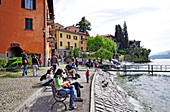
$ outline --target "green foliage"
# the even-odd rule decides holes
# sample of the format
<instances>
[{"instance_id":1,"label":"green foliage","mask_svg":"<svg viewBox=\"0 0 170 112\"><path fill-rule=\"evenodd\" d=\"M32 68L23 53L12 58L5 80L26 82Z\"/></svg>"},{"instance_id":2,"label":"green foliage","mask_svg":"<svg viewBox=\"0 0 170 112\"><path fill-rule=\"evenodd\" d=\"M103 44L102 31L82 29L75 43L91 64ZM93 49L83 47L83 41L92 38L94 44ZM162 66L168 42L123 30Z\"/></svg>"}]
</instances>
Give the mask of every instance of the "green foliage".
<instances>
[{"instance_id":1,"label":"green foliage","mask_svg":"<svg viewBox=\"0 0 170 112\"><path fill-rule=\"evenodd\" d=\"M7 62L5 58L0 58L0 68L4 68L6 66Z\"/></svg>"},{"instance_id":2,"label":"green foliage","mask_svg":"<svg viewBox=\"0 0 170 112\"><path fill-rule=\"evenodd\" d=\"M69 53L68 57L71 58L74 56L74 53L72 49L69 51Z\"/></svg>"},{"instance_id":3,"label":"green foliage","mask_svg":"<svg viewBox=\"0 0 170 112\"><path fill-rule=\"evenodd\" d=\"M123 49L119 49L117 52L122 54L126 54L127 52L127 51Z\"/></svg>"},{"instance_id":4,"label":"green foliage","mask_svg":"<svg viewBox=\"0 0 170 112\"><path fill-rule=\"evenodd\" d=\"M150 49L142 48L138 48L133 46L132 48L131 46L130 50L129 48L127 54L125 56L125 60L135 62L148 62L149 60L149 55L151 51Z\"/></svg>"},{"instance_id":5,"label":"green foliage","mask_svg":"<svg viewBox=\"0 0 170 112\"><path fill-rule=\"evenodd\" d=\"M19 73L14 73L16 74L10 73L11 74L7 74L2 77L7 77L12 78L21 76L21 74Z\"/></svg>"},{"instance_id":6,"label":"green foliage","mask_svg":"<svg viewBox=\"0 0 170 112\"><path fill-rule=\"evenodd\" d=\"M73 58L71 57L77 58L75 57L80 57L80 49L78 48L74 48L76 49L71 49L69 52L68 58Z\"/></svg>"},{"instance_id":7,"label":"green foliage","mask_svg":"<svg viewBox=\"0 0 170 112\"><path fill-rule=\"evenodd\" d=\"M76 48L73 50L74 58L79 57L80 57L80 49L78 48Z\"/></svg>"},{"instance_id":8,"label":"green foliage","mask_svg":"<svg viewBox=\"0 0 170 112\"><path fill-rule=\"evenodd\" d=\"M13 72L18 72L20 67L6 67L6 71Z\"/></svg>"},{"instance_id":9,"label":"green foliage","mask_svg":"<svg viewBox=\"0 0 170 112\"><path fill-rule=\"evenodd\" d=\"M89 37L87 40L87 50L92 51L97 51L101 48L105 49L111 52L114 52L116 49L116 43L113 41L100 35L95 36L97 37Z\"/></svg>"},{"instance_id":10,"label":"green foliage","mask_svg":"<svg viewBox=\"0 0 170 112\"><path fill-rule=\"evenodd\" d=\"M86 52L83 52L82 54L82 58L88 58L88 56Z\"/></svg>"},{"instance_id":11,"label":"green foliage","mask_svg":"<svg viewBox=\"0 0 170 112\"><path fill-rule=\"evenodd\" d=\"M21 66L22 64L22 57L12 57L14 58L9 58L8 62L6 67L10 67Z\"/></svg>"},{"instance_id":12,"label":"green foliage","mask_svg":"<svg viewBox=\"0 0 170 112\"><path fill-rule=\"evenodd\" d=\"M116 49L116 43L110 39L107 38L100 35L95 36L97 37L89 37L87 40L87 50L95 52L96 53L91 54L90 57L97 58L97 59L99 58L101 59L101 63L103 59L107 59L111 60L113 55L113 53Z\"/></svg>"},{"instance_id":13,"label":"green foliage","mask_svg":"<svg viewBox=\"0 0 170 112\"><path fill-rule=\"evenodd\" d=\"M111 61L112 59L112 52L109 51L105 49L101 48L98 50L98 51L90 55L90 57L100 59L102 64L103 59L106 59L107 61L107 59Z\"/></svg>"},{"instance_id":14,"label":"green foliage","mask_svg":"<svg viewBox=\"0 0 170 112\"><path fill-rule=\"evenodd\" d=\"M81 30L79 31L87 34L89 34L88 31L91 31L91 24L87 19L86 21L85 17L82 17L81 21L75 25Z\"/></svg>"}]
</instances>

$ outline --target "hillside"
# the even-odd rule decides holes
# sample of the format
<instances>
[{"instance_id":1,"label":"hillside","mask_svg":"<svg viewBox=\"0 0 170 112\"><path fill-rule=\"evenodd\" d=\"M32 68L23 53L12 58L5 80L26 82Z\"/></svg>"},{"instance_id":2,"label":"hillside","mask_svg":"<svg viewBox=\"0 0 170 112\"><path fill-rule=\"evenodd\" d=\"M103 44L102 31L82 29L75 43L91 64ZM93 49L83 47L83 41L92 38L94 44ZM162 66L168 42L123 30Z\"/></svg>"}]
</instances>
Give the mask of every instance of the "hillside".
<instances>
[{"instance_id":1,"label":"hillside","mask_svg":"<svg viewBox=\"0 0 170 112\"><path fill-rule=\"evenodd\" d=\"M162 52L161 52L155 55L150 56L149 58L152 59L170 59L170 50Z\"/></svg>"}]
</instances>

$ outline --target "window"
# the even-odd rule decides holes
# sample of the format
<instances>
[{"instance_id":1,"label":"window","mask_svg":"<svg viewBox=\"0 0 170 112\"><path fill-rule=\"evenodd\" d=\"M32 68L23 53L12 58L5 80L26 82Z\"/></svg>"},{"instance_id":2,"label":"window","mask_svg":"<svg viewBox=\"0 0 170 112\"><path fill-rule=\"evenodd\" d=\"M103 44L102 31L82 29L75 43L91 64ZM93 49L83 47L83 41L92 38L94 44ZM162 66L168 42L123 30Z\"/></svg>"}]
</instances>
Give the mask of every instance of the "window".
<instances>
[{"instance_id":1,"label":"window","mask_svg":"<svg viewBox=\"0 0 170 112\"><path fill-rule=\"evenodd\" d=\"M77 48L77 44L75 42L74 47Z\"/></svg>"},{"instance_id":2,"label":"window","mask_svg":"<svg viewBox=\"0 0 170 112\"><path fill-rule=\"evenodd\" d=\"M60 38L62 38L62 33L60 33Z\"/></svg>"},{"instance_id":3,"label":"window","mask_svg":"<svg viewBox=\"0 0 170 112\"><path fill-rule=\"evenodd\" d=\"M66 35L67 40L68 39L71 39L71 35Z\"/></svg>"},{"instance_id":4,"label":"window","mask_svg":"<svg viewBox=\"0 0 170 112\"><path fill-rule=\"evenodd\" d=\"M77 40L77 36L72 37L75 39L73 40Z\"/></svg>"},{"instance_id":5,"label":"window","mask_svg":"<svg viewBox=\"0 0 170 112\"><path fill-rule=\"evenodd\" d=\"M70 42L68 42L68 48L70 46Z\"/></svg>"},{"instance_id":6,"label":"window","mask_svg":"<svg viewBox=\"0 0 170 112\"><path fill-rule=\"evenodd\" d=\"M1 0L0 0L0 4L1 4Z\"/></svg>"},{"instance_id":7,"label":"window","mask_svg":"<svg viewBox=\"0 0 170 112\"><path fill-rule=\"evenodd\" d=\"M33 26L32 23L32 18L25 18L25 29L30 30L34 29L31 27Z\"/></svg>"},{"instance_id":8,"label":"window","mask_svg":"<svg viewBox=\"0 0 170 112\"><path fill-rule=\"evenodd\" d=\"M32 10L36 10L36 0L21 0L21 7L24 8Z\"/></svg>"},{"instance_id":9,"label":"window","mask_svg":"<svg viewBox=\"0 0 170 112\"><path fill-rule=\"evenodd\" d=\"M60 41L60 46L62 46L62 41Z\"/></svg>"},{"instance_id":10,"label":"window","mask_svg":"<svg viewBox=\"0 0 170 112\"><path fill-rule=\"evenodd\" d=\"M81 41L81 44L83 44L83 41Z\"/></svg>"}]
</instances>

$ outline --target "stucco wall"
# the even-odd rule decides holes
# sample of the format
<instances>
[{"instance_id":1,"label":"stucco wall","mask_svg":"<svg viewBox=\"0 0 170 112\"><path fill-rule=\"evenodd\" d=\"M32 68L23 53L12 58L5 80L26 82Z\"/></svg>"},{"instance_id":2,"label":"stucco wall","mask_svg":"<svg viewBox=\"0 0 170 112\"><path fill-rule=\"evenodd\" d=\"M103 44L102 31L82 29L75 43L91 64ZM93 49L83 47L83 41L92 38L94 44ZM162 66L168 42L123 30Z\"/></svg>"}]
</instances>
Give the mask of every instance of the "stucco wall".
<instances>
[{"instance_id":1,"label":"stucco wall","mask_svg":"<svg viewBox=\"0 0 170 112\"><path fill-rule=\"evenodd\" d=\"M11 43L17 43L19 44L21 49L24 50L31 52L33 52L43 54L44 50L44 42L42 29L44 26L44 2L41 1L43 0L36 0L36 10L30 10L22 8L21 7L21 0L4 0L1 2L0 9L0 43L1 45L0 50L0 54L5 54L8 49L9 48ZM25 18L32 18L33 20L33 30L25 30Z\"/></svg>"}]
</instances>

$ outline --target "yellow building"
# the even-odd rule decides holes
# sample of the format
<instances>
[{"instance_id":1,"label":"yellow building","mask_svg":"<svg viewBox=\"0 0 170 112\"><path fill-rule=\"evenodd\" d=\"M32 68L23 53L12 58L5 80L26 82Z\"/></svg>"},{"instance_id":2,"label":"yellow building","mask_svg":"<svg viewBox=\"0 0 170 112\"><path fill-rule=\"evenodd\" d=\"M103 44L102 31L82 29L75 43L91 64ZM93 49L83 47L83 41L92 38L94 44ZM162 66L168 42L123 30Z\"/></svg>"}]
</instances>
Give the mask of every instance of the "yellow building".
<instances>
[{"instance_id":1,"label":"yellow building","mask_svg":"<svg viewBox=\"0 0 170 112\"><path fill-rule=\"evenodd\" d=\"M69 51L72 49L79 48L81 49L81 37L82 33L80 33L78 28L73 25L74 26L65 27L64 29L64 26L63 26L58 23L56 23L55 26L55 33L56 41L57 45L56 43L57 52L56 50L57 54L67 56Z\"/></svg>"}]
</instances>

